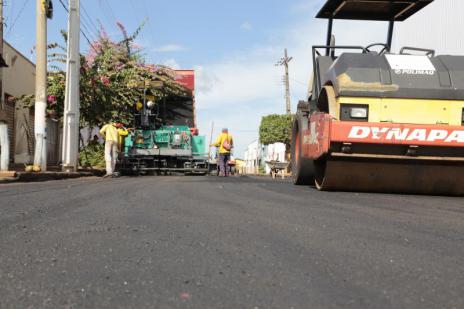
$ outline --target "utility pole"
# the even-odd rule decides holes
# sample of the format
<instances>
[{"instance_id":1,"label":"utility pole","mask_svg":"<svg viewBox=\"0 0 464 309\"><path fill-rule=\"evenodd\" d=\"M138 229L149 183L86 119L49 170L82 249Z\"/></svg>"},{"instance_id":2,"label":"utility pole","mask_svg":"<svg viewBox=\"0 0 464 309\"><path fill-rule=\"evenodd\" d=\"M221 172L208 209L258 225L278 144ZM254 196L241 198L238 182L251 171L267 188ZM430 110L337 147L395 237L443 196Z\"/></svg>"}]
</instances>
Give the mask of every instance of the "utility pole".
<instances>
[{"instance_id":1,"label":"utility pole","mask_svg":"<svg viewBox=\"0 0 464 309\"><path fill-rule=\"evenodd\" d=\"M285 49L284 53L284 57L275 65L278 66L284 66L285 68L285 74L284 78L285 88L286 110L286 112L289 116L291 113L291 104L290 91L289 70L289 64L293 59L293 57L288 57L287 49Z\"/></svg>"},{"instance_id":2,"label":"utility pole","mask_svg":"<svg viewBox=\"0 0 464 309\"><path fill-rule=\"evenodd\" d=\"M4 104L3 84L3 67L7 66L3 58L3 34L4 22L3 9L4 1L0 0L0 171L8 171L9 167L9 150L8 127L7 123L8 119L6 112L6 108Z\"/></svg>"},{"instance_id":3,"label":"utility pole","mask_svg":"<svg viewBox=\"0 0 464 309\"><path fill-rule=\"evenodd\" d=\"M4 32L4 15L3 11L4 1L0 0L0 55L2 59L1 61L3 62L3 58ZM3 84L3 70L0 65L0 96L1 94L0 101L0 109L4 109L4 105Z\"/></svg>"},{"instance_id":4,"label":"utility pole","mask_svg":"<svg viewBox=\"0 0 464 309\"><path fill-rule=\"evenodd\" d=\"M213 141L214 127L215 124L213 120L211 124L211 129L210 140L209 147L208 158L209 162L211 162L212 156L211 157L211 152L212 146L211 146Z\"/></svg>"},{"instance_id":5,"label":"utility pole","mask_svg":"<svg viewBox=\"0 0 464 309\"><path fill-rule=\"evenodd\" d=\"M47 25L46 6L44 0L36 0L36 38L37 36L36 51L37 57L36 62L35 107L35 144L34 167L40 167L41 172L45 172L47 168L47 152L46 119L47 97Z\"/></svg>"},{"instance_id":6,"label":"utility pole","mask_svg":"<svg viewBox=\"0 0 464 309\"><path fill-rule=\"evenodd\" d=\"M80 90L79 86L80 74L80 56L79 52L80 40L80 0L69 0L68 38L67 54L65 102L64 109L63 132L63 144L62 155L63 171L68 172L77 172L78 168L79 136L80 132L79 128L80 106Z\"/></svg>"}]
</instances>

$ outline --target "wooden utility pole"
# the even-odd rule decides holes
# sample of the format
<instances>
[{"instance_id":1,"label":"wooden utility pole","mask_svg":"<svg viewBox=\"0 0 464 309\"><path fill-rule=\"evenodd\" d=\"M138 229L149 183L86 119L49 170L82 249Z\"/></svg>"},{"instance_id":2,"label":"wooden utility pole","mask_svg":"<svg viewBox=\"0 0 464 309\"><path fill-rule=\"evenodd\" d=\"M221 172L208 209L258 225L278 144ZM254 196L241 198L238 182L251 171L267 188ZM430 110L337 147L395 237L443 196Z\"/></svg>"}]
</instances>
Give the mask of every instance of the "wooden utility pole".
<instances>
[{"instance_id":1,"label":"wooden utility pole","mask_svg":"<svg viewBox=\"0 0 464 309\"><path fill-rule=\"evenodd\" d=\"M36 62L35 107L35 143L34 166L36 168L40 168L41 172L45 172L47 168L47 152L46 119L47 97L47 21L45 1L43 0L36 0L36 36L37 40L36 47L36 53L37 57Z\"/></svg>"},{"instance_id":2,"label":"wooden utility pole","mask_svg":"<svg viewBox=\"0 0 464 309\"><path fill-rule=\"evenodd\" d=\"M286 110L286 112L289 116L291 113L291 104L290 91L289 70L289 63L292 61L293 57L288 57L288 53L286 48L284 52L284 57L275 65L278 66L284 66L285 68L285 74L284 78L285 90Z\"/></svg>"},{"instance_id":3,"label":"wooden utility pole","mask_svg":"<svg viewBox=\"0 0 464 309\"><path fill-rule=\"evenodd\" d=\"M65 104L64 109L63 134L63 146L62 155L63 171L68 172L77 172L78 166L79 138L80 96L79 79L80 81L80 56L79 52L80 38L80 0L69 0L68 38L67 53L66 76Z\"/></svg>"}]
</instances>

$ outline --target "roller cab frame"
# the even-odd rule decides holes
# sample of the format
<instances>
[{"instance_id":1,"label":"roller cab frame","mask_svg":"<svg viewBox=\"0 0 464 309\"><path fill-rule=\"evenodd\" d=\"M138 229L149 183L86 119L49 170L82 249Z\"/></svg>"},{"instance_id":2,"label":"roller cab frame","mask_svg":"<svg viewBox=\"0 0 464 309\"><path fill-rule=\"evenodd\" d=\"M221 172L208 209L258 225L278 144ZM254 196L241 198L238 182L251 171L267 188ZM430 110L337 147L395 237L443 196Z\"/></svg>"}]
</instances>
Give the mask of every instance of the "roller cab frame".
<instances>
[{"instance_id":1,"label":"roller cab frame","mask_svg":"<svg viewBox=\"0 0 464 309\"><path fill-rule=\"evenodd\" d=\"M414 47L404 47L396 54L391 52L394 23L403 21L430 4L434 0L328 0L316 17L328 19L327 41L325 45L313 46L313 81L307 99L299 103L293 125L292 152L292 171L295 184L305 185L314 183L319 190L338 190L450 195L464 195L464 56L436 56L434 50ZM367 46L336 46L331 27L336 19L344 19L388 22L386 43L377 43Z\"/></svg>"}]
</instances>

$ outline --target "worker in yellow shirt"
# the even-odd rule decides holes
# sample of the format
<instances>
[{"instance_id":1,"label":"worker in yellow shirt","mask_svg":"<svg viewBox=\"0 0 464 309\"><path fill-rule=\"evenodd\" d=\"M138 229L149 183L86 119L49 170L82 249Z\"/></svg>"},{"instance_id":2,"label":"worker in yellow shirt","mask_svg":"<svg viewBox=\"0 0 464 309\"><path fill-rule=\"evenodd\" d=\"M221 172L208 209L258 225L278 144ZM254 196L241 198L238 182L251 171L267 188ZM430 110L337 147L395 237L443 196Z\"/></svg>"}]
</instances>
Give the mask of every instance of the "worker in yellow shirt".
<instances>
[{"instance_id":1,"label":"worker in yellow shirt","mask_svg":"<svg viewBox=\"0 0 464 309\"><path fill-rule=\"evenodd\" d=\"M106 171L105 178L110 177L115 177L115 170L116 162L120 145L124 132L121 130L122 126L121 124L113 123L109 123L104 126L100 131L101 136L105 139L105 153ZM128 133L124 134L127 135Z\"/></svg>"},{"instance_id":2,"label":"worker in yellow shirt","mask_svg":"<svg viewBox=\"0 0 464 309\"><path fill-rule=\"evenodd\" d=\"M119 138L118 145L119 149L118 147L119 152L125 151L124 150L124 141L126 137L129 133L128 129L126 129L122 123L118 123L117 126Z\"/></svg>"},{"instance_id":3,"label":"worker in yellow shirt","mask_svg":"<svg viewBox=\"0 0 464 309\"><path fill-rule=\"evenodd\" d=\"M227 128L223 128L221 135L217 139L215 143L210 146L213 146L219 148L219 162L220 176L226 177L229 175L228 162L230 159L231 151L233 148L233 137L229 133Z\"/></svg>"}]
</instances>

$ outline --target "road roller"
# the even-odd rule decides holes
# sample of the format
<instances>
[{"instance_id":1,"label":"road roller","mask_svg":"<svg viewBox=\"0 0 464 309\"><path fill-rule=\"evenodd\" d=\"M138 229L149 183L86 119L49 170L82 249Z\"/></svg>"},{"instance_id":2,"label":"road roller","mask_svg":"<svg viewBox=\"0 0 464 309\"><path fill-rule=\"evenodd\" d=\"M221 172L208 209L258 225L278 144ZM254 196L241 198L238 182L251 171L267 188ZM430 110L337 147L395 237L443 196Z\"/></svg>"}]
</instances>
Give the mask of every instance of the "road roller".
<instances>
[{"instance_id":1,"label":"road roller","mask_svg":"<svg viewBox=\"0 0 464 309\"><path fill-rule=\"evenodd\" d=\"M316 17L329 20L326 45L312 46L313 76L307 99L299 102L293 124L292 143L292 170L294 183L298 185L314 185L318 190L377 192L463 196L464 192L464 56L437 55L433 49L405 46L395 53L391 49L395 23L406 20L430 4L432 0L328 0ZM331 25L338 19L373 21L384 21L389 24L386 42L363 46L336 45Z\"/></svg>"}]
</instances>

